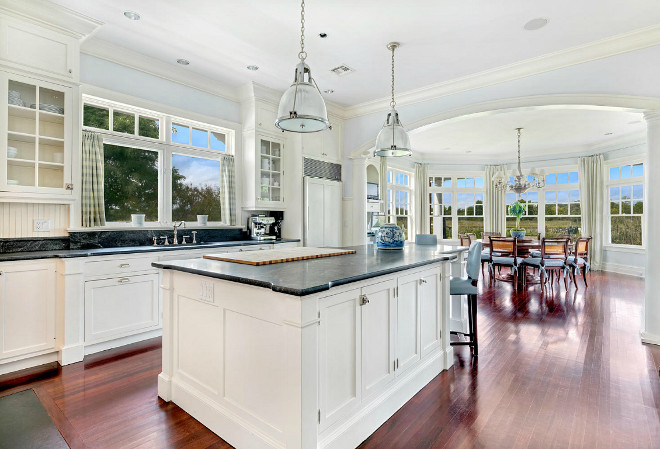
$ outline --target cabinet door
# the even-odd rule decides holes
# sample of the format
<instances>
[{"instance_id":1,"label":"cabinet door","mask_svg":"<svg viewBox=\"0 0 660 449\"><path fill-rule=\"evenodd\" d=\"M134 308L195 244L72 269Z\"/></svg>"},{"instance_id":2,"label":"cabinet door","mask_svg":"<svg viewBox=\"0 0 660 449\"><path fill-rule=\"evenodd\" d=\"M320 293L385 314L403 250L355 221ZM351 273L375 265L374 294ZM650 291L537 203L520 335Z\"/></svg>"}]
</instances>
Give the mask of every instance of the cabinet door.
<instances>
[{"instance_id":1,"label":"cabinet door","mask_svg":"<svg viewBox=\"0 0 660 449\"><path fill-rule=\"evenodd\" d=\"M325 211L324 198L324 184L321 180L310 178L305 178L305 229L304 242L305 246L319 247L324 246L325 236L324 226L325 222L324 215Z\"/></svg>"},{"instance_id":2,"label":"cabinet door","mask_svg":"<svg viewBox=\"0 0 660 449\"><path fill-rule=\"evenodd\" d=\"M439 347L441 343L441 279L440 270L437 268L420 273L420 279L421 283L419 288L421 339L421 345L422 357Z\"/></svg>"},{"instance_id":3,"label":"cabinet door","mask_svg":"<svg viewBox=\"0 0 660 449\"><path fill-rule=\"evenodd\" d=\"M319 392L320 426L323 430L336 421L349 416L361 402L361 369L360 365L361 357L360 345L361 325L358 302L361 289L355 289L321 299L319 303L320 311L319 342Z\"/></svg>"},{"instance_id":4,"label":"cabinet door","mask_svg":"<svg viewBox=\"0 0 660 449\"><path fill-rule=\"evenodd\" d=\"M0 358L7 358L55 348L55 295L56 285L54 264L41 264L15 265L7 267L0 267L0 323L1 337Z\"/></svg>"},{"instance_id":5,"label":"cabinet door","mask_svg":"<svg viewBox=\"0 0 660 449\"><path fill-rule=\"evenodd\" d=\"M362 293L368 301L360 307L362 323L362 396L365 398L383 391L394 378L394 339L395 311L394 290L396 286L395 279L363 288Z\"/></svg>"},{"instance_id":6,"label":"cabinet door","mask_svg":"<svg viewBox=\"0 0 660 449\"><path fill-rule=\"evenodd\" d=\"M104 341L158 328L160 324L160 318L158 295L158 274L149 274L114 278L85 282L85 343L91 343Z\"/></svg>"},{"instance_id":7,"label":"cabinet door","mask_svg":"<svg viewBox=\"0 0 660 449\"><path fill-rule=\"evenodd\" d=\"M398 286L397 303L396 349L397 369L397 376L420 360L419 317L419 300L418 289L420 282L419 273L402 276L397 279Z\"/></svg>"},{"instance_id":8,"label":"cabinet door","mask_svg":"<svg viewBox=\"0 0 660 449\"><path fill-rule=\"evenodd\" d=\"M341 245L342 211L342 191L341 183L334 181L327 181L324 187L323 218L323 222L324 246L336 247Z\"/></svg>"},{"instance_id":9,"label":"cabinet door","mask_svg":"<svg viewBox=\"0 0 660 449\"><path fill-rule=\"evenodd\" d=\"M315 159L323 159L323 142L324 134L329 131L325 131L302 134L302 151L303 155L311 157Z\"/></svg>"}]
</instances>

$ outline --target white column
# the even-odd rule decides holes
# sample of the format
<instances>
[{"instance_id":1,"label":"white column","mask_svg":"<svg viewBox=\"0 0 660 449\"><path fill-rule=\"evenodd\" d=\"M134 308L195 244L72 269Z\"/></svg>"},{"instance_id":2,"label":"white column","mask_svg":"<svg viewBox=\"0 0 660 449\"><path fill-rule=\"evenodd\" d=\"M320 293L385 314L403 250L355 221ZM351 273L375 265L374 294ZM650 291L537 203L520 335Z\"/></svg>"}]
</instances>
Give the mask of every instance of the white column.
<instances>
[{"instance_id":1,"label":"white column","mask_svg":"<svg viewBox=\"0 0 660 449\"><path fill-rule=\"evenodd\" d=\"M367 197L366 184L367 180L366 175L366 159L362 158L353 159L353 245L363 245L367 243L366 205Z\"/></svg>"},{"instance_id":2,"label":"white column","mask_svg":"<svg viewBox=\"0 0 660 449\"><path fill-rule=\"evenodd\" d=\"M660 169L660 110L644 113L647 126L647 162L645 166L646 178L646 188L644 194L644 205L647 225L646 240L645 299L642 320L641 338L643 342L660 345L660 293L660 244L660 238L655 228L660 220Z\"/></svg>"}]
</instances>

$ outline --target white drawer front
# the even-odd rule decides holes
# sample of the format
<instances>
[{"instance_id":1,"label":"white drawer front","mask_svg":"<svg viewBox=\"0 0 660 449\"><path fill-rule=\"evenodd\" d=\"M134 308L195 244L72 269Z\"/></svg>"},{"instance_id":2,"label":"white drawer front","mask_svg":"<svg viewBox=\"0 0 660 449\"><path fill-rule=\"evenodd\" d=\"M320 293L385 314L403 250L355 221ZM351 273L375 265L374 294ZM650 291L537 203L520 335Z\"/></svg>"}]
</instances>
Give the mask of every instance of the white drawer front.
<instances>
[{"instance_id":1,"label":"white drawer front","mask_svg":"<svg viewBox=\"0 0 660 449\"><path fill-rule=\"evenodd\" d=\"M85 342L89 343L103 341L153 329L158 328L160 324L160 317L158 293L158 274L129 276L85 282Z\"/></svg>"},{"instance_id":2,"label":"white drawer front","mask_svg":"<svg viewBox=\"0 0 660 449\"><path fill-rule=\"evenodd\" d=\"M97 261L90 261L85 263L84 273L88 276L108 275L121 274L132 274L136 272L155 269L150 264L157 258L148 256L148 257L105 260Z\"/></svg>"}]
</instances>

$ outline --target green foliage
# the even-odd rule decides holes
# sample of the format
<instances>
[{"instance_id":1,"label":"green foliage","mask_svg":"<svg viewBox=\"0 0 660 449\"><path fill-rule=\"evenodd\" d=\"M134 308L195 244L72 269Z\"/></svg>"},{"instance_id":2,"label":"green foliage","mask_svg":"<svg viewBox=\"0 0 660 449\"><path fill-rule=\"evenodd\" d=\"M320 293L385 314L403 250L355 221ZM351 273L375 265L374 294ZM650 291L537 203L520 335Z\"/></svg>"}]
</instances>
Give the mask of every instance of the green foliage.
<instances>
[{"instance_id":1,"label":"green foliage","mask_svg":"<svg viewBox=\"0 0 660 449\"><path fill-rule=\"evenodd\" d=\"M642 216L630 216L620 215L611 217L611 242L615 244L634 245L642 245Z\"/></svg>"},{"instance_id":2,"label":"green foliage","mask_svg":"<svg viewBox=\"0 0 660 449\"><path fill-rule=\"evenodd\" d=\"M107 130L109 129L109 110L96 107L88 105L84 105L83 112L83 122L84 126L94 127L95 128Z\"/></svg>"},{"instance_id":3,"label":"green foliage","mask_svg":"<svg viewBox=\"0 0 660 449\"><path fill-rule=\"evenodd\" d=\"M523 216L525 212L525 207L520 201L516 201L511 205L509 207L509 214L516 217L516 228L513 230L525 230L520 227L520 221Z\"/></svg>"},{"instance_id":4,"label":"green foliage","mask_svg":"<svg viewBox=\"0 0 660 449\"><path fill-rule=\"evenodd\" d=\"M197 215L208 215L209 221L221 221L221 196L220 188L208 185L195 186L190 183L186 183L186 178L175 168L173 168L172 175L173 179L172 196L172 216L174 221L195 221Z\"/></svg>"},{"instance_id":5,"label":"green foliage","mask_svg":"<svg viewBox=\"0 0 660 449\"><path fill-rule=\"evenodd\" d=\"M484 221L483 217L458 217L458 234L472 233L476 234L477 238L481 238L484 230ZM451 238L451 234L450 236L447 238Z\"/></svg>"}]
</instances>

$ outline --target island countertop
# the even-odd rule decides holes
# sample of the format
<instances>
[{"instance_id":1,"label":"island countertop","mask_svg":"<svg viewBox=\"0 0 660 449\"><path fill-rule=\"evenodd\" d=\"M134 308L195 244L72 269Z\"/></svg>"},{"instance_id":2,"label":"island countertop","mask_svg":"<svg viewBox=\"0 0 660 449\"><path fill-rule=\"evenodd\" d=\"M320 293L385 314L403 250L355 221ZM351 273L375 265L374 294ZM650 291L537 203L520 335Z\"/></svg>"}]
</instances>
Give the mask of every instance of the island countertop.
<instances>
[{"instance_id":1,"label":"island countertop","mask_svg":"<svg viewBox=\"0 0 660 449\"><path fill-rule=\"evenodd\" d=\"M303 296L327 290L332 287L438 262L456 260L456 254L468 250L465 246L439 246L407 244L403 250L377 250L374 244L345 248L357 250L354 254L258 266L204 259L177 260L151 263L156 268L169 269L267 288L277 292L298 296Z\"/></svg>"}]
</instances>

